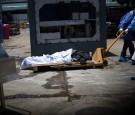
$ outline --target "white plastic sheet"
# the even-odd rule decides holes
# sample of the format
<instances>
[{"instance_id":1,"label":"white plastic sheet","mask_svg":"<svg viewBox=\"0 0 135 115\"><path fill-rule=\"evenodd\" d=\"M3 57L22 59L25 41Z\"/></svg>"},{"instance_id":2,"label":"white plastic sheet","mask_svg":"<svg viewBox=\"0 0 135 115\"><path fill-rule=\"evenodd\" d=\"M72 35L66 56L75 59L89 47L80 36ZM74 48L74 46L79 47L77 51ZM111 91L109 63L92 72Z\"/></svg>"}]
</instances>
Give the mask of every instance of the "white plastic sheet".
<instances>
[{"instance_id":1,"label":"white plastic sheet","mask_svg":"<svg viewBox=\"0 0 135 115\"><path fill-rule=\"evenodd\" d=\"M20 69L26 69L31 68L31 65L34 64L52 64L53 63L58 64L56 63L60 64L58 63L63 64L71 64L72 62L71 54L76 50L70 49L69 49L65 51L57 52L51 55L47 54L48 55L43 54L43 56L31 56L27 57L23 60L21 64Z\"/></svg>"}]
</instances>

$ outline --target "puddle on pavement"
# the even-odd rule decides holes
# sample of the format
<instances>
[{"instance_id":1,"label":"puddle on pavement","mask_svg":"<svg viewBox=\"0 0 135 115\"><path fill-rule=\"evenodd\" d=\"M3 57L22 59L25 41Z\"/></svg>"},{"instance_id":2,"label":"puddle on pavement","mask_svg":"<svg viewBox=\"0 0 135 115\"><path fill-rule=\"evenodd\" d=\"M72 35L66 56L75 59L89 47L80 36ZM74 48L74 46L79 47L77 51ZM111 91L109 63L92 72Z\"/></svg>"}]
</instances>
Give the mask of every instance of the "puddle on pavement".
<instances>
[{"instance_id":1,"label":"puddle on pavement","mask_svg":"<svg viewBox=\"0 0 135 115\"><path fill-rule=\"evenodd\" d=\"M70 89L74 86L70 85L68 85L68 79L70 79L70 77L66 77L66 72L64 71L56 71L59 73L57 75L53 76L50 78L46 79L47 83L44 85L43 86L44 88L51 89L60 89L64 91L65 91L66 96L68 97L68 100L70 103L71 99L72 95L71 97L71 91L69 91L69 87Z\"/></svg>"},{"instance_id":2,"label":"puddle on pavement","mask_svg":"<svg viewBox=\"0 0 135 115\"><path fill-rule=\"evenodd\" d=\"M50 78L46 79L47 83L44 85L41 86L47 89L60 89L63 91L53 94L35 94L37 95L31 94L20 94L5 96L5 99L9 99L24 98L44 98L59 97L66 97L68 98L67 101L70 102L73 100L81 99L82 98L86 96L82 95L78 95L70 92L72 91L70 90L69 91L69 87L70 89L73 87L72 85L68 85L68 79L70 79L70 77L66 77L66 75L65 71L58 71L58 74L54 76L53 76ZM28 76L22 76L24 77L28 77L33 76L38 73L30 73L32 74Z\"/></svg>"},{"instance_id":3,"label":"puddle on pavement","mask_svg":"<svg viewBox=\"0 0 135 115\"><path fill-rule=\"evenodd\" d=\"M46 79L47 83L43 85L42 86L47 89L64 89L66 85L69 89L70 88L74 87L72 85L68 85L68 79L70 79L70 77L65 77L65 78L61 77L60 73L58 71L58 74L54 76L53 76L50 78ZM66 76L66 74L64 71L65 76Z\"/></svg>"}]
</instances>

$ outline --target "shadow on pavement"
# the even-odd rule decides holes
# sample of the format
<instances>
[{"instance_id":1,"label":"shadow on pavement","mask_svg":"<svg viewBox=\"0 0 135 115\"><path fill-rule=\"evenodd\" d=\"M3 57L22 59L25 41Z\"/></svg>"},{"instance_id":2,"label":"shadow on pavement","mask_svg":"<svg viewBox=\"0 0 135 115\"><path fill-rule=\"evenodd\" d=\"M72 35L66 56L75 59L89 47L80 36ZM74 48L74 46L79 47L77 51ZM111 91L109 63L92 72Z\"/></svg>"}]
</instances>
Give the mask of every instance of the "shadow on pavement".
<instances>
[{"instance_id":1,"label":"shadow on pavement","mask_svg":"<svg viewBox=\"0 0 135 115\"><path fill-rule=\"evenodd\" d=\"M5 109L2 109L0 105L0 115L31 115L31 112L21 109L10 106L6 106Z\"/></svg>"},{"instance_id":2,"label":"shadow on pavement","mask_svg":"<svg viewBox=\"0 0 135 115\"><path fill-rule=\"evenodd\" d=\"M75 115L122 115L119 111L111 109L112 108L102 107L87 107L89 108L85 108L81 109L74 114Z\"/></svg>"}]
</instances>

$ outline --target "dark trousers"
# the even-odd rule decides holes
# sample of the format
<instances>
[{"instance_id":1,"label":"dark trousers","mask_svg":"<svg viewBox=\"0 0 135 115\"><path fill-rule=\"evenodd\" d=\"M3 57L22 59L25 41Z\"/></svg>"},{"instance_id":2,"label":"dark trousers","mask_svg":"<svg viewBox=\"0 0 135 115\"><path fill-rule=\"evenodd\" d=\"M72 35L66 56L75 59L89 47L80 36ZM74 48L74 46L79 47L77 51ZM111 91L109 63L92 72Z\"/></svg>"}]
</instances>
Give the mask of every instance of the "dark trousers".
<instances>
[{"instance_id":1,"label":"dark trousers","mask_svg":"<svg viewBox=\"0 0 135 115\"><path fill-rule=\"evenodd\" d=\"M129 51L131 58L134 52L134 45L132 41L130 40L124 40L124 44L122 49L121 54L122 57L126 57L126 52L129 47Z\"/></svg>"}]
</instances>

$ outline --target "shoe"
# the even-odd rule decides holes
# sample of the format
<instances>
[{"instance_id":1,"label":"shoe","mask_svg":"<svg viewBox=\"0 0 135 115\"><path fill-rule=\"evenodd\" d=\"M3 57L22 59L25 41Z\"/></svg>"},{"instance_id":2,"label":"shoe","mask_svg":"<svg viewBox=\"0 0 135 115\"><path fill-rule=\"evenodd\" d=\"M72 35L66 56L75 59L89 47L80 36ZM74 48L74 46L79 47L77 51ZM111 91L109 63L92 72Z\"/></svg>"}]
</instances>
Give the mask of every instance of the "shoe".
<instances>
[{"instance_id":1,"label":"shoe","mask_svg":"<svg viewBox=\"0 0 135 115\"><path fill-rule=\"evenodd\" d=\"M134 65L135 65L135 60L131 60L131 64Z\"/></svg>"},{"instance_id":2,"label":"shoe","mask_svg":"<svg viewBox=\"0 0 135 115\"><path fill-rule=\"evenodd\" d=\"M118 60L118 62L127 62L129 60L127 58L123 57L120 56Z\"/></svg>"},{"instance_id":3,"label":"shoe","mask_svg":"<svg viewBox=\"0 0 135 115\"><path fill-rule=\"evenodd\" d=\"M131 60L132 58L132 56L127 57L128 60Z\"/></svg>"}]
</instances>

